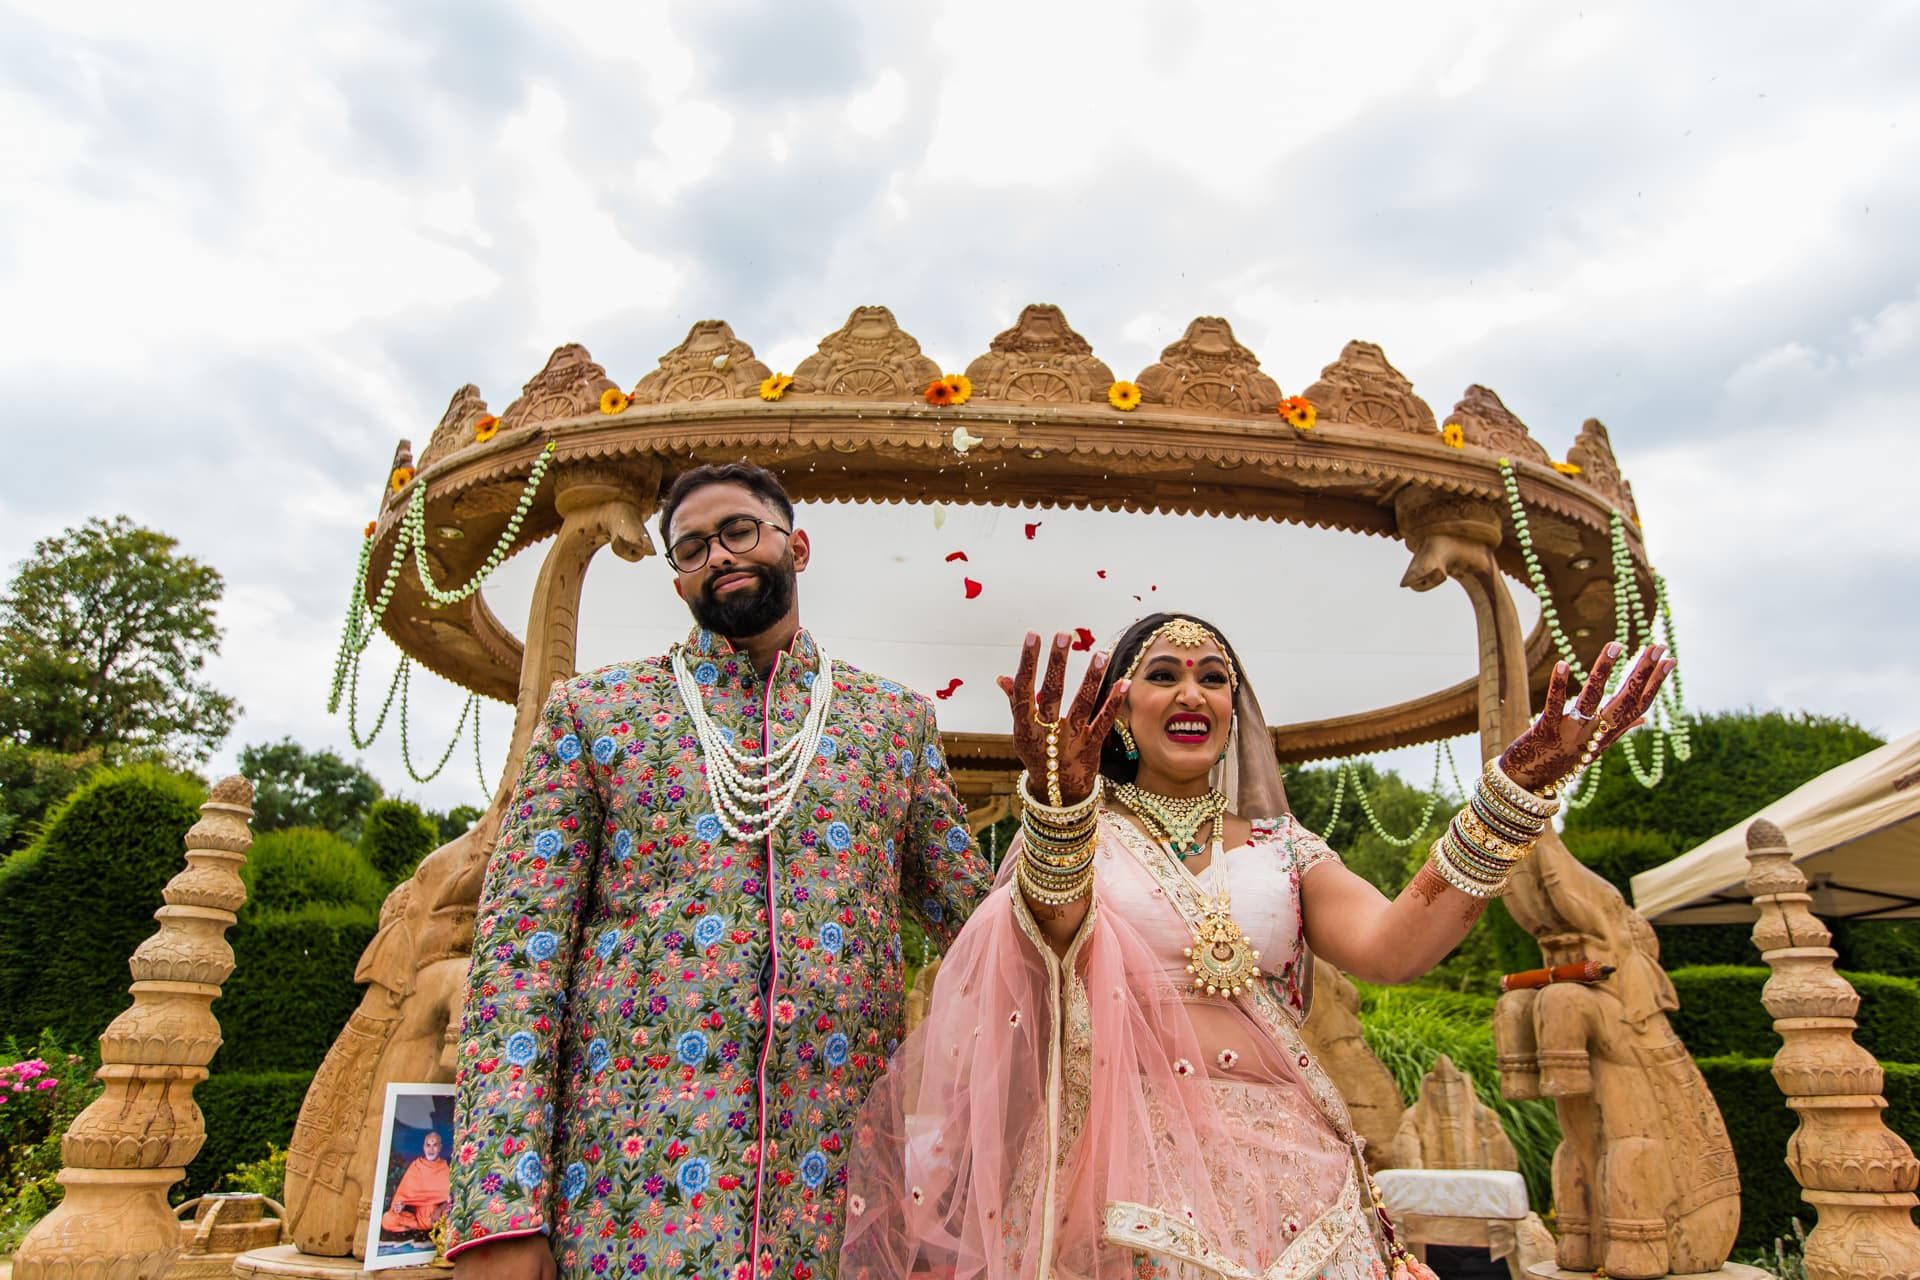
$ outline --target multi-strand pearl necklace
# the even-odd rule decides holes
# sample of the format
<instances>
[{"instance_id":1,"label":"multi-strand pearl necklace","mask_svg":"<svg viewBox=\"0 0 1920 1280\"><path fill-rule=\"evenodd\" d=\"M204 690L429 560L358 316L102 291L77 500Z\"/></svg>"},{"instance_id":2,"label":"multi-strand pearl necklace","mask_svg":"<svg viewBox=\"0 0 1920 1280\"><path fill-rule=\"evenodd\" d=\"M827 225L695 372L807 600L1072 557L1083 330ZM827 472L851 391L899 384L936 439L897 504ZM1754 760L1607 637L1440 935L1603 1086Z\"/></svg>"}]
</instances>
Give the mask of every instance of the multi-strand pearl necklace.
<instances>
[{"instance_id":1,"label":"multi-strand pearl necklace","mask_svg":"<svg viewBox=\"0 0 1920 1280\"><path fill-rule=\"evenodd\" d=\"M737 840L758 840L770 834L791 810L823 736L833 689L831 659L816 642L819 663L809 711L799 731L780 748L763 756L741 750L727 742L706 711L699 687L686 664L683 648L676 645L670 658L677 685L705 755L706 775L718 818L724 830Z\"/></svg>"}]
</instances>

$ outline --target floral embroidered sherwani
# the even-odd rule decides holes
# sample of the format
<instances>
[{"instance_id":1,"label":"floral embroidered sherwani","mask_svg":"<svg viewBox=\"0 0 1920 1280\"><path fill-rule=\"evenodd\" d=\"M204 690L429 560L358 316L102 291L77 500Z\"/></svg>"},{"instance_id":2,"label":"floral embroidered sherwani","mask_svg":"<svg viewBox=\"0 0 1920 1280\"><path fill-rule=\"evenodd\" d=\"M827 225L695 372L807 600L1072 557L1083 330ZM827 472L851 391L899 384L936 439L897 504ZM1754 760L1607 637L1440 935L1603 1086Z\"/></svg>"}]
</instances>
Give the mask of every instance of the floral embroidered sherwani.
<instances>
[{"instance_id":1,"label":"floral embroidered sherwani","mask_svg":"<svg viewBox=\"0 0 1920 1280\"><path fill-rule=\"evenodd\" d=\"M991 874L970 838L925 697L835 660L832 714L793 809L768 838L736 841L723 831L703 774L704 757L665 657L559 681L547 702L482 889L458 1059L449 1250L487 1238L546 1231L564 1279L627 1275L809 1280L833 1277L843 1229L848 1127L902 1032L902 904L945 944L990 885ZM778 748L803 728L819 654L805 630L765 680L724 640L696 630L685 651L716 728L755 753Z\"/></svg>"}]
</instances>

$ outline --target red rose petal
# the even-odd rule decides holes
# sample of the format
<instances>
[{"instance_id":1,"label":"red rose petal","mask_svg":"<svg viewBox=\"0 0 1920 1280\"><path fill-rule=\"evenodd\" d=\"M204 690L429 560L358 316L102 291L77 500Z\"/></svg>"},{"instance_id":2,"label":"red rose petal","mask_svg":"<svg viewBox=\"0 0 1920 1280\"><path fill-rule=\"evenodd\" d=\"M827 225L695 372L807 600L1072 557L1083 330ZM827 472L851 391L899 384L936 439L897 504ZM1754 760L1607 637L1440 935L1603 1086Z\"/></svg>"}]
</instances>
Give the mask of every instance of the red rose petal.
<instances>
[{"instance_id":1,"label":"red rose petal","mask_svg":"<svg viewBox=\"0 0 1920 1280\"><path fill-rule=\"evenodd\" d=\"M982 584L970 578L964 578L965 598L970 600L978 597L982 590Z\"/></svg>"},{"instance_id":2,"label":"red rose petal","mask_svg":"<svg viewBox=\"0 0 1920 1280\"><path fill-rule=\"evenodd\" d=\"M945 557L946 562L951 563L957 561L967 561L969 556L963 551L956 551Z\"/></svg>"},{"instance_id":3,"label":"red rose petal","mask_svg":"<svg viewBox=\"0 0 1920 1280\"><path fill-rule=\"evenodd\" d=\"M1096 570L1097 577L1104 579L1107 577L1107 571L1103 569Z\"/></svg>"},{"instance_id":4,"label":"red rose petal","mask_svg":"<svg viewBox=\"0 0 1920 1280\"><path fill-rule=\"evenodd\" d=\"M935 691L935 696L942 700L950 699L955 691L965 683L959 678L952 678L944 688Z\"/></svg>"},{"instance_id":5,"label":"red rose petal","mask_svg":"<svg viewBox=\"0 0 1920 1280\"><path fill-rule=\"evenodd\" d=\"M1095 640L1094 634L1086 627L1075 628L1076 639L1071 643L1070 648L1075 651L1088 651L1093 647Z\"/></svg>"},{"instance_id":6,"label":"red rose petal","mask_svg":"<svg viewBox=\"0 0 1920 1280\"><path fill-rule=\"evenodd\" d=\"M1033 522L1024 524L1025 537L1029 540L1034 540L1038 529L1043 522Z\"/></svg>"}]
</instances>

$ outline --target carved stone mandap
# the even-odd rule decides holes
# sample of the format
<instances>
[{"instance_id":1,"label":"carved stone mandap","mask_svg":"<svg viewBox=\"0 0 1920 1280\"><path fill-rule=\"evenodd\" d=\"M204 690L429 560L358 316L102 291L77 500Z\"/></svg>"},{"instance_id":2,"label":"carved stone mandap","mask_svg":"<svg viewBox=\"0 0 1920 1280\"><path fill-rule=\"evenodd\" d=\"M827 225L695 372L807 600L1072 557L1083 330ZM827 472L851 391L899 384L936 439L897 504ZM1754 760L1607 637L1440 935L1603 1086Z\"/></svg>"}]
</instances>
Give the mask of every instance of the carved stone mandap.
<instances>
[{"instance_id":1,"label":"carved stone mandap","mask_svg":"<svg viewBox=\"0 0 1920 1280\"><path fill-rule=\"evenodd\" d=\"M481 872L546 689L574 671L578 611L586 569L602 546L631 561L655 552L645 525L670 474L696 463L747 458L780 472L796 500L982 504L1233 515L1403 539L1413 555L1402 585L1424 592L1450 579L1464 587L1478 620L1478 677L1414 701L1272 731L1283 763L1370 752L1477 731L1483 753L1495 753L1525 726L1555 658L1545 623L1526 636L1502 575L1526 581L1525 564L1505 498L1500 460L1511 459L1550 593L1584 663L1614 632L1609 519L1621 511L1638 584L1654 591L1631 495L1599 422L1586 423L1573 450L1578 476L1563 474L1492 391L1472 386L1451 415L1464 447L1447 445L1432 411L1375 345L1353 341L1304 393L1320 411L1317 427L1297 431L1275 413L1280 390L1222 319L1200 317L1137 378L1143 405L1122 413L1105 400L1113 374L1055 306L1031 305L967 367L974 393L964 405L933 408L921 393L941 371L885 307L861 306L794 371L794 386L774 402L758 396L768 370L723 321L702 321L634 387L629 408L601 413L602 394L620 388L580 345L563 346L477 440L488 406L471 385L456 393L408 482L384 496L364 590L375 600L416 490L425 487L424 559L439 584L466 582L505 530L535 460L552 444L550 468L519 528L518 547L547 540L523 640L475 593L455 606L435 606L407 554L380 625L409 656L458 685L518 707L507 767L487 814L392 892L358 974L367 992L314 1080L292 1142L287 1192L293 1238L305 1253L344 1257L362 1240L384 1084L447 1079ZM1717 1270L1725 1260L1738 1224L1738 1188L1730 1146L1712 1097L1664 1015L1676 1005L1647 923L1549 834L1506 899L1555 965L1591 959L1619 969L1612 983L1506 996L1497 1019L1508 1095L1554 1097L1567 1137L1554 1163L1562 1266L1631 1278ZM1003 813L1018 765L1004 736L953 733L945 739L960 788L980 820ZM964 454L953 445L956 426L981 440ZM394 465L413 465L404 441Z\"/></svg>"}]
</instances>

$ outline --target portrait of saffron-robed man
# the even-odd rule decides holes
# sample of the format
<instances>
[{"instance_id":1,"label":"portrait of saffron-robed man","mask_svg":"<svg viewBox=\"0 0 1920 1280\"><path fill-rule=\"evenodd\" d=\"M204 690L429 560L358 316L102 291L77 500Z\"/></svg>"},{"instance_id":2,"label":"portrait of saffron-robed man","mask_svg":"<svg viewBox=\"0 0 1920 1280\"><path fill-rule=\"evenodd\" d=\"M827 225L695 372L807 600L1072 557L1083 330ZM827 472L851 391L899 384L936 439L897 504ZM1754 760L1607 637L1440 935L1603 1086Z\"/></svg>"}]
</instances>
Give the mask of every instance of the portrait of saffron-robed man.
<instances>
[{"instance_id":1,"label":"portrait of saffron-robed man","mask_svg":"<svg viewBox=\"0 0 1920 1280\"><path fill-rule=\"evenodd\" d=\"M829 654L800 622L799 577L812 566L811 546L777 477L754 465L702 466L679 476L660 501L660 538L694 627L669 653L588 671L553 686L482 888L458 1058L448 1248L459 1280L608 1276L833 1277L844 1230L852 1121L903 1031L901 912L910 911L944 946L991 884L952 784L930 702L918 692Z\"/></svg>"}]
</instances>

